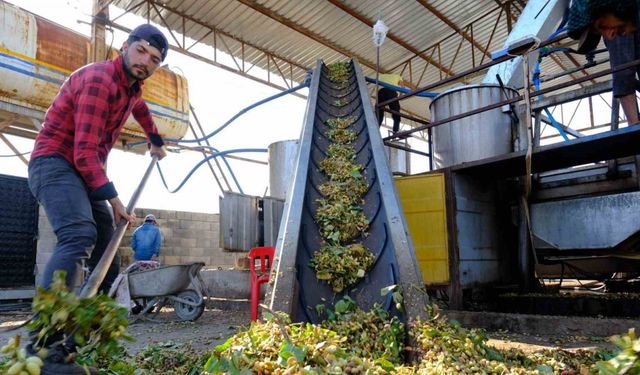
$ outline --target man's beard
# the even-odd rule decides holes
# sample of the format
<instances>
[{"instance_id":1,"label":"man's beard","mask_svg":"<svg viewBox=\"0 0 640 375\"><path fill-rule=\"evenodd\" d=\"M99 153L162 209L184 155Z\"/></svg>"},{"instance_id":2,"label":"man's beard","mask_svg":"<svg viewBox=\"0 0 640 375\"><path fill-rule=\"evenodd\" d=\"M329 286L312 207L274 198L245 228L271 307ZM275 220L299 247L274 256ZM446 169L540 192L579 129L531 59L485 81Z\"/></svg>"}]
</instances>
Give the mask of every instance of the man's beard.
<instances>
[{"instance_id":1,"label":"man's beard","mask_svg":"<svg viewBox=\"0 0 640 375\"><path fill-rule=\"evenodd\" d=\"M131 66L131 64L127 54L125 52L124 58L124 62L123 66L126 74L130 77L137 80L142 81L149 77L150 75L147 68L143 66L139 65L135 65ZM132 68L137 68L143 72L137 73Z\"/></svg>"}]
</instances>

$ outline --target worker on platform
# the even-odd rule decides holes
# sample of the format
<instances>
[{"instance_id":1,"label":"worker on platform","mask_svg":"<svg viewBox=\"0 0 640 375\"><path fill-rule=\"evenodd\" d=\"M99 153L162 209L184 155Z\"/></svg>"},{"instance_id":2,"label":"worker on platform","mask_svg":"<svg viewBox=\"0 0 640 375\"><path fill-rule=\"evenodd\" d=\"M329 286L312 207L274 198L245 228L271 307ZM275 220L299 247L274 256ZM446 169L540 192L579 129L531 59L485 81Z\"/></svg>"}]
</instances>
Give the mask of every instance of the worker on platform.
<instances>
[{"instance_id":1,"label":"worker on platform","mask_svg":"<svg viewBox=\"0 0 640 375\"><path fill-rule=\"evenodd\" d=\"M610 64L612 68L640 59L640 32L638 28L639 20L640 0L573 0L570 7L567 25L568 35L574 39L580 40L579 51L585 53L595 49L602 36L610 55ZM639 123L638 109L636 97L636 92L640 87L638 76L640 72L640 65L635 67L612 73L612 80L613 96L619 99L629 125L634 125Z\"/></svg>"},{"instance_id":2,"label":"worker on platform","mask_svg":"<svg viewBox=\"0 0 640 375\"><path fill-rule=\"evenodd\" d=\"M378 80L389 85L396 86L403 86L415 90L418 88L410 82L403 80L402 76L398 74L380 74ZM378 103L382 103L389 100L394 99L398 97L397 91L391 88L382 86L378 91ZM399 129L401 117L397 114L392 114L393 124L393 133L397 133ZM400 112L401 109L399 101L395 101L388 104L389 109L396 112ZM381 125L384 118L384 108L380 106L377 110L377 114L378 124Z\"/></svg>"},{"instance_id":3,"label":"worker on platform","mask_svg":"<svg viewBox=\"0 0 640 375\"><path fill-rule=\"evenodd\" d=\"M130 113L140 124L150 145L150 153L161 159L166 156L162 140L142 96L142 82L152 75L166 57L169 46L166 37L155 26L144 24L132 30L120 50L121 54L113 60L93 63L76 70L66 80L46 113L43 125L36 139L28 168L29 186L34 196L43 207L57 239L57 243L43 273L40 287L49 287L55 270L66 270L66 282L69 287L75 278L78 266L86 260L90 270L97 265L114 232L114 224L125 220L132 224L135 217L127 212L105 170L108 155ZM45 362L51 373L76 373L75 364L70 361L66 345L56 345L55 350L49 350ZM100 289L106 291L119 272L119 261L116 257ZM56 338L52 338L45 346L51 345Z\"/></svg>"},{"instance_id":4,"label":"worker on platform","mask_svg":"<svg viewBox=\"0 0 640 375\"><path fill-rule=\"evenodd\" d=\"M131 245L134 252L134 261L158 261L160 249L162 245L162 236L156 218L153 214L148 214L145 218L144 223L135 230L132 236Z\"/></svg>"}]
</instances>

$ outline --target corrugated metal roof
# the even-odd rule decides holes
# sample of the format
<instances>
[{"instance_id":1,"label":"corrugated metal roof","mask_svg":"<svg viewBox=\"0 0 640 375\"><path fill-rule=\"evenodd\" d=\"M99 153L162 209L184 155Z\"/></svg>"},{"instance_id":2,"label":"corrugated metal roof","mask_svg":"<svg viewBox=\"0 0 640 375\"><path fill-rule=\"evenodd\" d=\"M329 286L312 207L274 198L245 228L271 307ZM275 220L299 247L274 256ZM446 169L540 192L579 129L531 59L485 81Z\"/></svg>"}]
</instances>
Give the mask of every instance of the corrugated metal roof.
<instances>
[{"instance_id":1,"label":"corrugated metal roof","mask_svg":"<svg viewBox=\"0 0 640 375\"><path fill-rule=\"evenodd\" d=\"M258 0L185 0L145 0L146 4L136 8L134 12L145 17L150 7L150 20L198 41L209 33L202 41L245 61L248 66L255 65L297 82L303 81L307 70L313 67L317 58L329 63L357 57L366 75L375 76L376 50L372 42L372 25L380 16L391 30L380 52L381 71L402 72L404 78L422 86L489 61L488 54L501 48L508 34L507 16L501 0L407 0L399 1L377 0ZM403 109L427 119L428 99L413 98L403 102ZM509 2L513 24L526 1ZM551 59L546 59L542 69L547 74L560 71L558 64ZM140 0L116 0L112 4L125 10L138 4ZM576 66L564 56L558 54L556 59L568 68ZM478 74L465 80L471 84L481 81L484 74ZM219 34L215 38L212 28ZM447 87L438 89L443 92Z\"/></svg>"}]
</instances>

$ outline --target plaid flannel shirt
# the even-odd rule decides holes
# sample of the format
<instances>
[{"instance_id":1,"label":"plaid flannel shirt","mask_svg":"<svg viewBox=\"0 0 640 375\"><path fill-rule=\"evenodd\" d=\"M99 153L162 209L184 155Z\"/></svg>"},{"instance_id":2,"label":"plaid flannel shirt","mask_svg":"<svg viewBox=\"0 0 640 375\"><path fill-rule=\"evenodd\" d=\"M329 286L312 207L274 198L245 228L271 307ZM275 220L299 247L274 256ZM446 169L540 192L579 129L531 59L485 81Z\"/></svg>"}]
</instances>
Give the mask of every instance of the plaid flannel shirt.
<instances>
[{"instance_id":1,"label":"plaid flannel shirt","mask_svg":"<svg viewBox=\"0 0 640 375\"><path fill-rule=\"evenodd\" d=\"M91 64L72 73L64 83L45 116L43 126L36 139L34 149L31 156L32 160L40 156L56 154L61 156L74 166L84 181L90 193L90 197L95 200L104 200L118 196L115 188L106 175L106 163L108 155L116 141L123 126L130 114L139 122L151 143L158 146L163 144L146 104L142 98L141 86L143 82L137 82L130 86L123 65L123 56L113 60Z\"/></svg>"}]
</instances>

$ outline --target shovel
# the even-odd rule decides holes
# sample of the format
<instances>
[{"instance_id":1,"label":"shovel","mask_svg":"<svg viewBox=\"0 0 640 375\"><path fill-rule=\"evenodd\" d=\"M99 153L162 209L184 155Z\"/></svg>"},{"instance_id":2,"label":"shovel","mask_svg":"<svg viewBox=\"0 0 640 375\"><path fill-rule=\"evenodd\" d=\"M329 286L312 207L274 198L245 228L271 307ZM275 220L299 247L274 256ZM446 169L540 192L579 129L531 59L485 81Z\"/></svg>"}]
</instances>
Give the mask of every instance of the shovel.
<instances>
[{"instance_id":1,"label":"shovel","mask_svg":"<svg viewBox=\"0 0 640 375\"><path fill-rule=\"evenodd\" d=\"M109 268L112 263L129 223L123 219L117 224L115 231L100 260L97 265L93 270L81 291L79 296L85 298L92 297L96 294L99 287L104 279ZM126 209L127 215L132 213L148 179L154 166L157 164L158 158L154 155L138 186L132 196Z\"/></svg>"}]
</instances>

